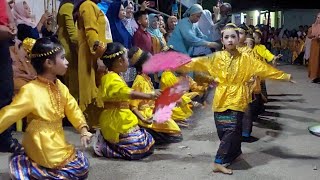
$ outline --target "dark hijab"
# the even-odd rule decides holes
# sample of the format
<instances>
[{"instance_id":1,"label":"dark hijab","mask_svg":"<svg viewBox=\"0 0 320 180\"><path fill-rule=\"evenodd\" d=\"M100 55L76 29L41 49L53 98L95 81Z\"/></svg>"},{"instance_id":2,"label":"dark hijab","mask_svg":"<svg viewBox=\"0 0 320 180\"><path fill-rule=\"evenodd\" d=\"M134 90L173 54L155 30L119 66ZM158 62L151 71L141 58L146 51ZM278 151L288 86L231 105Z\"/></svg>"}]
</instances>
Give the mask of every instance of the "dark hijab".
<instances>
[{"instance_id":1,"label":"dark hijab","mask_svg":"<svg viewBox=\"0 0 320 180\"><path fill-rule=\"evenodd\" d=\"M122 5L120 0L118 0L111 3L107 12L107 17L109 21L112 37L114 42L118 42L125 46L128 49L132 47L132 37L128 31L127 30L123 23L119 18L119 13L121 5Z\"/></svg>"}]
</instances>

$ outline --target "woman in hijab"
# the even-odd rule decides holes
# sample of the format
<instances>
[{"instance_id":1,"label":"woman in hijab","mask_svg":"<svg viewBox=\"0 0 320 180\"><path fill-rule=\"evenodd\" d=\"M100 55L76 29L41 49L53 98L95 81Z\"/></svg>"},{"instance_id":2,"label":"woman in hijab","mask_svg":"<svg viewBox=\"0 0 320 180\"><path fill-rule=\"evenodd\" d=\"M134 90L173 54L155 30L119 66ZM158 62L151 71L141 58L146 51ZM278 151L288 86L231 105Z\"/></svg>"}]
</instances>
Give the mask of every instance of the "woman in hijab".
<instances>
[{"instance_id":1,"label":"woman in hijab","mask_svg":"<svg viewBox=\"0 0 320 180\"><path fill-rule=\"evenodd\" d=\"M196 23L198 22L203 12L202 6L198 4L194 4L189 8L187 10L183 15L183 19L181 19L175 28L169 40L168 44L173 47L173 49L179 52L191 55L192 57L193 53L193 47L204 46L206 46L210 48L218 48L219 46L218 44L214 42L210 42L207 37L203 34Z\"/></svg>"},{"instance_id":2,"label":"woman in hijab","mask_svg":"<svg viewBox=\"0 0 320 180\"><path fill-rule=\"evenodd\" d=\"M60 3L57 16L58 29L57 32L58 38L64 48L65 52L65 56L66 58L69 62L69 67L64 79L66 84L68 87L70 92L74 97L74 98L78 100L79 96L78 71L77 53L78 49L77 45L78 43L78 39L77 41L78 35L76 25L75 25L72 13L74 8L74 0L61 0Z\"/></svg>"},{"instance_id":3,"label":"woman in hijab","mask_svg":"<svg viewBox=\"0 0 320 180\"><path fill-rule=\"evenodd\" d=\"M214 41L213 38L215 32L217 31L218 27L217 25L214 25L214 23L212 19L212 13L208 10L203 10L203 13L200 18L197 24L202 33L207 37L207 40L212 42ZM197 56L200 55L204 55L211 54L212 52L212 51L209 47L205 46L194 47L194 53L192 54ZM219 32L221 31L219 30L218 30Z\"/></svg>"},{"instance_id":4,"label":"woman in hijab","mask_svg":"<svg viewBox=\"0 0 320 180\"><path fill-rule=\"evenodd\" d=\"M170 16L167 20L167 27L166 25L167 30L166 28L167 33L172 33L174 29L178 22L178 20L176 16Z\"/></svg>"},{"instance_id":5,"label":"woman in hijab","mask_svg":"<svg viewBox=\"0 0 320 180\"><path fill-rule=\"evenodd\" d=\"M133 36L133 35L138 28L138 25L135 20L133 16L134 10L134 5L133 1L129 0L128 0L124 2L124 7L126 12L126 16L122 21L130 35Z\"/></svg>"},{"instance_id":6,"label":"woman in hijab","mask_svg":"<svg viewBox=\"0 0 320 180\"><path fill-rule=\"evenodd\" d=\"M312 39L311 41L311 45L309 63L309 77L312 81L314 83L319 83L320 81L320 40L319 42L320 36L320 13L317 14L316 22L313 25L312 23L311 31L311 35L308 36L308 38Z\"/></svg>"},{"instance_id":7,"label":"woman in hijab","mask_svg":"<svg viewBox=\"0 0 320 180\"><path fill-rule=\"evenodd\" d=\"M98 44L102 46L113 41L109 36L110 32L106 31L107 22L104 14L97 5L101 0L79 0L74 3L73 17L76 22L77 20L78 32L78 69L79 91L79 105L81 109L87 117L87 121L91 129L98 125L99 109L94 105L97 95L98 90L96 81L98 82L101 80L98 77L96 80L97 74L98 59L104 52L103 48L96 48Z\"/></svg>"},{"instance_id":8,"label":"woman in hijab","mask_svg":"<svg viewBox=\"0 0 320 180\"><path fill-rule=\"evenodd\" d=\"M114 42L118 42L125 46L128 49L132 47L132 37L124 25L122 21L122 20L126 18L126 15L124 7L121 2L122 1L119 0L112 2L109 7L107 12L107 16L109 20L111 31L112 37Z\"/></svg>"},{"instance_id":9,"label":"woman in hijab","mask_svg":"<svg viewBox=\"0 0 320 180\"><path fill-rule=\"evenodd\" d=\"M163 35L160 30L159 28L160 26L159 18L158 15L154 14L149 14L148 19L149 17L149 27L147 30L150 34L152 38L152 46L153 54L156 54L164 50L167 46L166 47L166 42Z\"/></svg>"},{"instance_id":10,"label":"woman in hijab","mask_svg":"<svg viewBox=\"0 0 320 180\"><path fill-rule=\"evenodd\" d=\"M30 38L37 39L40 37L39 34L41 31L43 25L48 19L52 18L52 15L51 15L47 12L43 14L40 20L37 25L34 21L33 22L31 10L27 0L18 0L20 1L16 1L12 9L12 13L15 19L17 25L18 31L17 36L20 41L22 41L26 38L28 37Z\"/></svg>"}]
</instances>

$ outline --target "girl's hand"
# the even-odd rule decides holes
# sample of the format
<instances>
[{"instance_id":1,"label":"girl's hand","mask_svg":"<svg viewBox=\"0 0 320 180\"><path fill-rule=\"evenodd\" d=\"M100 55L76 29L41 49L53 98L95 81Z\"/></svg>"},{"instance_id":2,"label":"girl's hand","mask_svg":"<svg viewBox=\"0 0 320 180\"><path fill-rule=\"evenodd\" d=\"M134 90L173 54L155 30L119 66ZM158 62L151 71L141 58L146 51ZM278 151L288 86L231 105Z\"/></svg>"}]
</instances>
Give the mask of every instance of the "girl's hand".
<instances>
[{"instance_id":1,"label":"girl's hand","mask_svg":"<svg viewBox=\"0 0 320 180\"><path fill-rule=\"evenodd\" d=\"M284 56L282 54L278 54L276 58L279 59Z\"/></svg>"},{"instance_id":2,"label":"girl's hand","mask_svg":"<svg viewBox=\"0 0 320 180\"><path fill-rule=\"evenodd\" d=\"M150 94L151 98L152 99L156 99L160 97L161 93L161 91L160 90L156 90L155 92Z\"/></svg>"},{"instance_id":3,"label":"girl's hand","mask_svg":"<svg viewBox=\"0 0 320 180\"><path fill-rule=\"evenodd\" d=\"M153 122L152 118L148 119L142 119L140 120L146 124L152 124Z\"/></svg>"},{"instance_id":4,"label":"girl's hand","mask_svg":"<svg viewBox=\"0 0 320 180\"><path fill-rule=\"evenodd\" d=\"M104 54L106 47L104 43L99 41L97 41L94 43L93 50L95 51L97 59L98 58L99 58Z\"/></svg>"},{"instance_id":5,"label":"girl's hand","mask_svg":"<svg viewBox=\"0 0 320 180\"><path fill-rule=\"evenodd\" d=\"M87 131L81 134L81 140L80 138L81 144L81 145L85 147L86 149L91 142L91 139L93 135L89 132Z\"/></svg>"}]
</instances>

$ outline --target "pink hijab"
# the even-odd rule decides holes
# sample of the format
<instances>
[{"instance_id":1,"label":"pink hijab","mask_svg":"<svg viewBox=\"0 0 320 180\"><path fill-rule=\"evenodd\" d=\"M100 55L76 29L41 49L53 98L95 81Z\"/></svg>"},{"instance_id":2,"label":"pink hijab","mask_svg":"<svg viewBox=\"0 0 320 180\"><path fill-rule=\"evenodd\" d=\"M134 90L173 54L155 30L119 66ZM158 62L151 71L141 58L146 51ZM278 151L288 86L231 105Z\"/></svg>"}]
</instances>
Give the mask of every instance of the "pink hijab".
<instances>
[{"instance_id":1,"label":"pink hijab","mask_svg":"<svg viewBox=\"0 0 320 180\"><path fill-rule=\"evenodd\" d=\"M27 17L27 13L28 13L24 6L24 3L28 4L27 0L20 0L17 2L15 2L15 4L12 9L12 13L14 17L17 24L17 25L22 24L23 24L33 27L31 28L35 28L36 27L36 23L31 19L33 18Z\"/></svg>"},{"instance_id":2,"label":"pink hijab","mask_svg":"<svg viewBox=\"0 0 320 180\"><path fill-rule=\"evenodd\" d=\"M320 12L319 14L318 12L316 21L313 25L312 23L312 36L316 36L316 37L320 36Z\"/></svg>"}]
</instances>

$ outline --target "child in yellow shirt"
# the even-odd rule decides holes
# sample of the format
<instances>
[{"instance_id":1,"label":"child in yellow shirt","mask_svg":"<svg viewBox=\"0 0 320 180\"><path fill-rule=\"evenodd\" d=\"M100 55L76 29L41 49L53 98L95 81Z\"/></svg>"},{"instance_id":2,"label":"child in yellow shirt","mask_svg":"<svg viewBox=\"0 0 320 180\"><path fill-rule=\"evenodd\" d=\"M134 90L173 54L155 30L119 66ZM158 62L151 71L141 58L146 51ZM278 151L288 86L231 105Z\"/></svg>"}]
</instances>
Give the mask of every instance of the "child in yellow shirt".
<instances>
[{"instance_id":1,"label":"child in yellow shirt","mask_svg":"<svg viewBox=\"0 0 320 180\"><path fill-rule=\"evenodd\" d=\"M138 100L132 100L130 104L132 112L138 117L139 121L139 125L147 130L154 137L156 145L157 144L174 143L182 141L182 136L181 131L179 127L174 120L170 119L163 123L152 122L153 115L155 106L155 100ZM135 67L137 71L137 75L135 79L133 84L132 89L138 92L147 93L153 93L155 90L152 83L151 78L146 74L142 72L142 67L145 62L150 58L150 54L136 47L134 47L129 50L128 56L130 60L130 64Z\"/></svg>"},{"instance_id":2,"label":"child in yellow shirt","mask_svg":"<svg viewBox=\"0 0 320 180\"><path fill-rule=\"evenodd\" d=\"M100 115L99 121L101 129L96 131L96 141L94 141L94 150L97 155L109 158L120 158L130 160L137 160L145 157L153 153L154 138L144 129L138 126L138 117L130 110L130 100L135 99L152 100L158 97L161 94L154 92L142 93L129 88L125 81L119 74L127 71L129 64L127 50L119 43L109 43L104 53L100 59L101 59L109 71L102 77L98 95L98 101L100 106L103 106L104 109Z\"/></svg>"}]
</instances>

